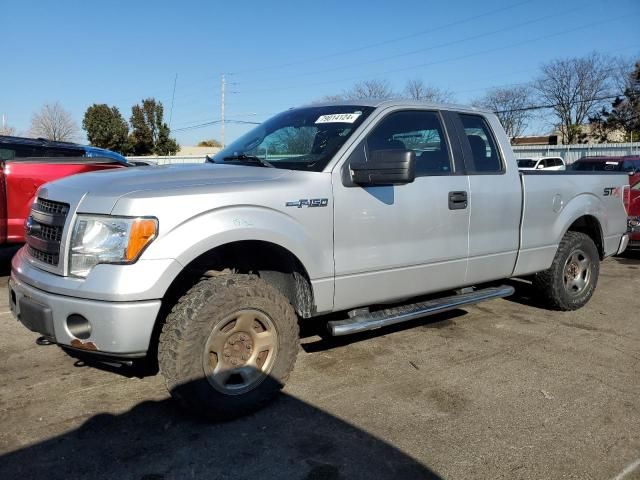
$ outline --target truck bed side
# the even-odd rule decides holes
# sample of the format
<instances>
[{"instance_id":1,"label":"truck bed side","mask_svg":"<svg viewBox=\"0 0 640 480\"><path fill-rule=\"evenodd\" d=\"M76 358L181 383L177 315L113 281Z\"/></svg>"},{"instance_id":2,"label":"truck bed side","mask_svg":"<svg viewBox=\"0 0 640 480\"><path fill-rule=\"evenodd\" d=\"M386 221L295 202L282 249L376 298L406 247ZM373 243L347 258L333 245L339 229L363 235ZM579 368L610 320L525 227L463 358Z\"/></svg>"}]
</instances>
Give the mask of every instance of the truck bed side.
<instances>
[{"instance_id":1,"label":"truck bed side","mask_svg":"<svg viewBox=\"0 0 640 480\"><path fill-rule=\"evenodd\" d=\"M547 269L551 264L561 239L572 224L581 217L588 216L590 221L596 220L599 226L602 243L603 256L616 254L622 236L626 230L626 213L623 203L624 186L628 184L627 174L611 173L595 174L591 172L580 173L570 172L521 172L520 176L523 190L523 207L521 227L521 245L514 275L524 275Z\"/></svg>"}]
</instances>

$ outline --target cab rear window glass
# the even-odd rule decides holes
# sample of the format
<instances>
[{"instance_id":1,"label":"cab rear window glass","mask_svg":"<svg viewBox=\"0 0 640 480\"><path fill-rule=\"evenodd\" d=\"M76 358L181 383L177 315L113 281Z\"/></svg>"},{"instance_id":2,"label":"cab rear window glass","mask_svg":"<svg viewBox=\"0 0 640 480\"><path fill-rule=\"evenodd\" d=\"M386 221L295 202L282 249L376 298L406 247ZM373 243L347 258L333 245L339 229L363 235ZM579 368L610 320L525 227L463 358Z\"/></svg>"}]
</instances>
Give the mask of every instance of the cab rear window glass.
<instances>
[{"instance_id":1,"label":"cab rear window glass","mask_svg":"<svg viewBox=\"0 0 640 480\"><path fill-rule=\"evenodd\" d=\"M471 173L501 173L503 170L502 162L497 147L490 129L483 117L477 115L459 114L461 120L467 140L468 140L472 156L472 161L473 165L467 164L467 170Z\"/></svg>"}]
</instances>

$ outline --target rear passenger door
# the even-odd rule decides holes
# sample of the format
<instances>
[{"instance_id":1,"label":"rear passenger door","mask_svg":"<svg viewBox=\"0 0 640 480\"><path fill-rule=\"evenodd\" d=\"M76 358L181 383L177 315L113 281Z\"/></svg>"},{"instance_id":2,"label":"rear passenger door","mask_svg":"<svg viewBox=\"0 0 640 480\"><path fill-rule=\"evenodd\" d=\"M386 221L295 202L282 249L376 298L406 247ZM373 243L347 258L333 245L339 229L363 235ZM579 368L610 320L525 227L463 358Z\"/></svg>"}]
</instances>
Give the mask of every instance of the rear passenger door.
<instances>
[{"instance_id":1,"label":"rear passenger door","mask_svg":"<svg viewBox=\"0 0 640 480\"><path fill-rule=\"evenodd\" d=\"M479 114L460 113L452 115L463 151L466 171L469 176L469 259L466 283L470 284L509 277L514 269L519 247L520 221L522 202L522 189L516 162L511 152L502 152L499 147L500 143L508 145L509 141L500 126L496 117L485 117ZM507 153L512 161L508 165L504 158ZM495 132L502 134L498 143ZM493 126L487 120L494 122Z\"/></svg>"}]
</instances>

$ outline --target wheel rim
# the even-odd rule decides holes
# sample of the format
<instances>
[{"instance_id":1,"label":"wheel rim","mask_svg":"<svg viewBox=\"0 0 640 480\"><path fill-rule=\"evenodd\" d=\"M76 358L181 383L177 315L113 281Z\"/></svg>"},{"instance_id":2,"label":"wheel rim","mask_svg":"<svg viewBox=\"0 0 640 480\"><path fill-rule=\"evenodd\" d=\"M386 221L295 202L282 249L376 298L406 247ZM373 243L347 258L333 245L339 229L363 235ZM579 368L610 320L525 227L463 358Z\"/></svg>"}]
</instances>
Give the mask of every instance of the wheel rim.
<instances>
[{"instance_id":1,"label":"wheel rim","mask_svg":"<svg viewBox=\"0 0 640 480\"><path fill-rule=\"evenodd\" d=\"M271 372L277 354L278 334L273 321L263 312L256 310L240 310L227 317L214 328L206 341L203 356L203 366L206 378L212 387L225 394L232 395L241 394L253 389L263 381Z\"/></svg>"},{"instance_id":2,"label":"wheel rim","mask_svg":"<svg viewBox=\"0 0 640 480\"><path fill-rule=\"evenodd\" d=\"M575 250L568 258L565 264L564 271L564 285L567 292L572 295L577 295L583 292L589 284L591 278L592 264L590 257L583 250Z\"/></svg>"}]
</instances>

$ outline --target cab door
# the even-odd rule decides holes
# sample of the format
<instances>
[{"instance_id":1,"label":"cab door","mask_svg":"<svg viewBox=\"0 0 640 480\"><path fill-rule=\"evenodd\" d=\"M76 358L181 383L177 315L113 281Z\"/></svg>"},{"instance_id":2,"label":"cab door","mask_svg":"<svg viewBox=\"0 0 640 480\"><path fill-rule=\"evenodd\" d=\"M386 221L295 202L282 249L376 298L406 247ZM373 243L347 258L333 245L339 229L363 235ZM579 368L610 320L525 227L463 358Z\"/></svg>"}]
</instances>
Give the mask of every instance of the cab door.
<instances>
[{"instance_id":1,"label":"cab door","mask_svg":"<svg viewBox=\"0 0 640 480\"><path fill-rule=\"evenodd\" d=\"M347 309L359 306L394 301L426 293L457 287L464 283L467 269L469 213L467 198L469 188L468 177L464 174L459 143L450 143L440 112L416 109L395 109L376 121L343 162L333 169L334 213L335 309ZM366 161L374 150L413 150L416 156L416 180L406 185L363 187L350 183L349 162Z\"/></svg>"},{"instance_id":2,"label":"cab door","mask_svg":"<svg viewBox=\"0 0 640 480\"><path fill-rule=\"evenodd\" d=\"M510 277L514 270L518 252L520 237L520 223L522 207L522 187L516 161L511 152L502 150L499 145L509 145L509 141L499 124L496 117L461 112L451 114L451 118L463 149L466 170L469 181L469 259L466 283L470 285L483 282Z\"/></svg>"}]
</instances>

